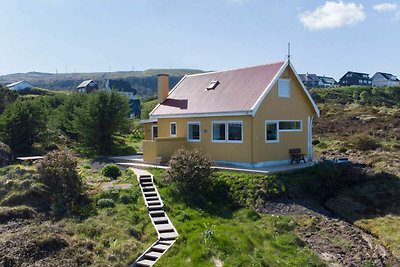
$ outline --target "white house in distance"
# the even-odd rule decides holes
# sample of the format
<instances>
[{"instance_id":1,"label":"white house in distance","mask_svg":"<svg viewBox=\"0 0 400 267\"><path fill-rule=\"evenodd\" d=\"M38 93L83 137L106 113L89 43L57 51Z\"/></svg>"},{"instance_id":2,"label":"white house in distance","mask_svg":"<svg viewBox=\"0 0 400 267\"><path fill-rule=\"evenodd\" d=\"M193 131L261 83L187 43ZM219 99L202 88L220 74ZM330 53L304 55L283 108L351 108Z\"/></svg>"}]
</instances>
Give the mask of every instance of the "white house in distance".
<instances>
[{"instance_id":1,"label":"white house in distance","mask_svg":"<svg viewBox=\"0 0 400 267\"><path fill-rule=\"evenodd\" d=\"M16 91L28 89L33 87L34 86L29 83L23 80L21 81L20 81L7 85L7 88L11 90L16 90Z\"/></svg>"},{"instance_id":2,"label":"white house in distance","mask_svg":"<svg viewBox=\"0 0 400 267\"><path fill-rule=\"evenodd\" d=\"M395 76L389 73L377 72L372 77L372 86L391 86L400 85L400 80Z\"/></svg>"}]
</instances>

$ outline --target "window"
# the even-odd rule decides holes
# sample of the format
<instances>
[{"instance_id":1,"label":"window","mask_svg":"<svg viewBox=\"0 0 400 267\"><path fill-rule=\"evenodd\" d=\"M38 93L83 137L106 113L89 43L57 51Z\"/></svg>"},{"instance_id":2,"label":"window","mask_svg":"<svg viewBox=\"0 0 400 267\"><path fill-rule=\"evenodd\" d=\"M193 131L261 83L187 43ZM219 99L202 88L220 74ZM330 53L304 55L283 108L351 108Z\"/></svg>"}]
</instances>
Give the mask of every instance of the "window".
<instances>
[{"instance_id":1,"label":"window","mask_svg":"<svg viewBox=\"0 0 400 267\"><path fill-rule=\"evenodd\" d=\"M228 122L228 141L242 142L242 122Z\"/></svg>"},{"instance_id":2,"label":"window","mask_svg":"<svg viewBox=\"0 0 400 267\"><path fill-rule=\"evenodd\" d=\"M158 127L155 125L153 125L152 128L152 139L154 142L154 139L158 137Z\"/></svg>"},{"instance_id":3,"label":"window","mask_svg":"<svg viewBox=\"0 0 400 267\"><path fill-rule=\"evenodd\" d=\"M219 81L215 80L216 81L212 81L208 87L207 86L206 90L214 90L220 83Z\"/></svg>"},{"instance_id":4,"label":"window","mask_svg":"<svg viewBox=\"0 0 400 267\"><path fill-rule=\"evenodd\" d=\"M279 79L278 82L278 96L281 97L290 97L290 80L288 79Z\"/></svg>"},{"instance_id":5,"label":"window","mask_svg":"<svg viewBox=\"0 0 400 267\"><path fill-rule=\"evenodd\" d=\"M265 129L266 133L265 132L266 138L266 143L280 142L279 141L278 124L278 122L276 121L266 121L266 125Z\"/></svg>"},{"instance_id":6,"label":"window","mask_svg":"<svg viewBox=\"0 0 400 267\"><path fill-rule=\"evenodd\" d=\"M200 122L188 122L188 135L187 137L188 141L195 142L199 142L200 140Z\"/></svg>"},{"instance_id":7,"label":"window","mask_svg":"<svg viewBox=\"0 0 400 267\"><path fill-rule=\"evenodd\" d=\"M170 125L170 136L176 136L177 134L177 126L176 122L171 122Z\"/></svg>"},{"instance_id":8,"label":"window","mask_svg":"<svg viewBox=\"0 0 400 267\"><path fill-rule=\"evenodd\" d=\"M212 125L212 141L225 141L226 139L226 123L224 122L213 122Z\"/></svg>"},{"instance_id":9,"label":"window","mask_svg":"<svg viewBox=\"0 0 400 267\"><path fill-rule=\"evenodd\" d=\"M349 77L352 77L352 74L350 73L345 76Z\"/></svg>"},{"instance_id":10,"label":"window","mask_svg":"<svg viewBox=\"0 0 400 267\"><path fill-rule=\"evenodd\" d=\"M282 131L301 131L302 129L302 125L301 121L279 121L279 130Z\"/></svg>"},{"instance_id":11,"label":"window","mask_svg":"<svg viewBox=\"0 0 400 267\"><path fill-rule=\"evenodd\" d=\"M279 142L279 133L282 132L297 132L302 131L302 121L300 120L292 121L288 121L282 120L284 121L266 121L265 124L265 139L266 143L274 143Z\"/></svg>"},{"instance_id":12,"label":"window","mask_svg":"<svg viewBox=\"0 0 400 267\"><path fill-rule=\"evenodd\" d=\"M241 143L243 140L243 125L242 121L222 121L220 122L212 122L212 141L215 142L222 142Z\"/></svg>"}]
</instances>

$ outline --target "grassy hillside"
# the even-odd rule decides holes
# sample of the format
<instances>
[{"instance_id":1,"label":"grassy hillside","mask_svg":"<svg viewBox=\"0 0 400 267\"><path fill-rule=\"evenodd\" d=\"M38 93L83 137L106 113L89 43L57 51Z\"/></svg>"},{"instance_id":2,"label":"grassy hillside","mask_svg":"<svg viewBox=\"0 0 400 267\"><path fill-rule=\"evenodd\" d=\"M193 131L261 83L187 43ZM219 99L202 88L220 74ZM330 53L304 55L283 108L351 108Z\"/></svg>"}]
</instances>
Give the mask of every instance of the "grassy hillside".
<instances>
[{"instance_id":1,"label":"grassy hillside","mask_svg":"<svg viewBox=\"0 0 400 267\"><path fill-rule=\"evenodd\" d=\"M326 207L377 237L387 247L391 249L394 255L400 258L400 214L398 197L400 192L400 87L377 88L359 87L344 87L335 89L316 89L311 91L317 101L322 113L321 118L316 119L314 146L318 154L329 158L338 157L348 157L353 161L365 164L380 174L374 179L369 179L364 182L339 191L326 202Z\"/></svg>"},{"instance_id":2,"label":"grassy hillside","mask_svg":"<svg viewBox=\"0 0 400 267\"><path fill-rule=\"evenodd\" d=\"M399 151L400 147L400 87L377 88L361 87L343 87L332 89L314 89L311 91L318 104L321 111L321 117L315 120L315 126L314 130L315 134L314 143L316 151L318 155L332 158L335 157L349 157L356 161L364 163L378 170L382 170L396 174L400 173Z\"/></svg>"},{"instance_id":3,"label":"grassy hillside","mask_svg":"<svg viewBox=\"0 0 400 267\"><path fill-rule=\"evenodd\" d=\"M73 90L84 80L92 79L99 83L99 87L104 87L104 79L111 79L127 81L133 88L137 90L138 94L142 96L151 96L156 94L157 82L156 74L165 73L170 75L170 83L171 89L184 75L204 72L202 70L188 69L150 69L143 71L125 71L113 72L77 73L58 73L60 74L35 72L23 73L19 73L0 76L0 84L6 85L17 81L24 80L37 87L53 90Z\"/></svg>"}]
</instances>

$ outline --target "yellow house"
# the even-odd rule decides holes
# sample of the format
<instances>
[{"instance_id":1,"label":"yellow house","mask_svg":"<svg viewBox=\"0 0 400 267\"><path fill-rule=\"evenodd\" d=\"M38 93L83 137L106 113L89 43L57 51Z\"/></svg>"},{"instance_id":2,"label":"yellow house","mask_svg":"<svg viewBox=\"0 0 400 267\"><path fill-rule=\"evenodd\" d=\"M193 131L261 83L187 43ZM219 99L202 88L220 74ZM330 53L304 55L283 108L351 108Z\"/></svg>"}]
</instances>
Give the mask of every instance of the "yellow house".
<instances>
[{"instance_id":1,"label":"yellow house","mask_svg":"<svg viewBox=\"0 0 400 267\"><path fill-rule=\"evenodd\" d=\"M143 160L152 163L166 163L177 148L198 149L208 155L218 164L230 164L245 167L260 167L284 164L290 163L289 149L298 148L305 154L308 159L312 159L312 126L313 118L321 113L301 81L290 61L224 71L187 75L169 92L168 75L162 74L158 76L158 97L159 103L150 114L150 120L142 121L145 129L145 139L143 145Z\"/></svg>"}]
</instances>

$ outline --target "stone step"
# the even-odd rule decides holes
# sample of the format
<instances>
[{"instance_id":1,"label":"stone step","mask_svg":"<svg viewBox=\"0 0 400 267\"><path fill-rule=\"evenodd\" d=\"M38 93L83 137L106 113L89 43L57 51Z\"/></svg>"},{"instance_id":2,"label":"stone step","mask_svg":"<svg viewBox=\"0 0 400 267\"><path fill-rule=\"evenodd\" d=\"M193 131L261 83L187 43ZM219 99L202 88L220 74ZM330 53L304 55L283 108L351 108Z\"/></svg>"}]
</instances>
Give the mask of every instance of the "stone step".
<instances>
[{"instance_id":1,"label":"stone step","mask_svg":"<svg viewBox=\"0 0 400 267\"><path fill-rule=\"evenodd\" d=\"M148 197L152 197L157 196L157 193L155 192L144 192L145 197L147 198Z\"/></svg>"},{"instance_id":2,"label":"stone step","mask_svg":"<svg viewBox=\"0 0 400 267\"><path fill-rule=\"evenodd\" d=\"M151 197L145 197L146 201L150 202L148 201L154 201L159 200L158 196L153 196Z\"/></svg>"},{"instance_id":3,"label":"stone step","mask_svg":"<svg viewBox=\"0 0 400 267\"><path fill-rule=\"evenodd\" d=\"M171 245L158 244L154 246L153 245L152 250L159 252L163 252L169 248L170 246Z\"/></svg>"},{"instance_id":4,"label":"stone step","mask_svg":"<svg viewBox=\"0 0 400 267\"><path fill-rule=\"evenodd\" d=\"M153 186L155 185L151 182L141 182L141 185L144 186Z\"/></svg>"},{"instance_id":5,"label":"stone step","mask_svg":"<svg viewBox=\"0 0 400 267\"><path fill-rule=\"evenodd\" d=\"M147 192L151 192L155 191L155 187L151 186L147 186L149 187L142 187L143 189L143 191Z\"/></svg>"},{"instance_id":6,"label":"stone step","mask_svg":"<svg viewBox=\"0 0 400 267\"><path fill-rule=\"evenodd\" d=\"M169 232L167 233L160 233L159 235L161 240L175 240L178 236L176 232Z\"/></svg>"},{"instance_id":7,"label":"stone step","mask_svg":"<svg viewBox=\"0 0 400 267\"><path fill-rule=\"evenodd\" d=\"M162 256L163 254L163 253L152 251L154 252L150 252L144 255L145 258L148 259L152 260L156 260Z\"/></svg>"},{"instance_id":8,"label":"stone step","mask_svg":"<svg viewBox=\"0 0 400 267\"><path fill-rule=\"evenodd\" d=\"M140 178L140 182L152 182L152 181L151 177L147 177L143 178Z\"/></svg>"},{"instance_id":9,"label":"stone step","mask_svg":"<svg viewBox=\"0 0 400 267\"><path fill-rule=\"evenodd\" d=\"M152 217L165 217L165 212L162 210L152 210L154 211L149 211L149 213L151 216Z\"/></svg>"},{"instance_id":10,"label":"stone step","mask_svg":"<svg viewBox=\"0 0 400 267\"><path fill-rule=\"evenodd\" d=\"M163 206L161 205L156 205L152 206L148 206L148 210L151 211L162 210L163 208Z\"/></svg>"},{"instance_id":11,"label":"stone step","mask_svg":"<svg viewBox=\"0 0 400 267\"><path fill-rule=\"evenodd\" d=\"M172 240L160 240L157 244L165 245L169 246L173 244L174 241Z\"/></svg>"},{"instance_id":12,"label":"stone step","mask_svg":"<svg viewBox=\"0 0 400 267\"><path fill-rule=\"evenodd\" d=\"M144 267L148 267L154 265L155 261L147 259L143 259L145 260L141 260L136 263L136 266Z\"/></svg>"},{"instance_id":13,"label":"stone step","mask_svg":"<svg viewBox=\"0 0 400 267\"><path fill-rule=\"evenodd\" d=\"M156 201L147 201L147 204L150 206L161 205L161 202L158 200L154 200Z\"/></svg>"},{"instance_id":14,"label":"stone step","mask_svg":"<svg viewBox=\"0 0 400 267\"><path fill-rule=\"evenodd\" d=\"M161 224L168 223L168 219L165 217L154 217L156 218L152 218L152 219L155 224Z\"/></svg>"},{"instance_id":15,"label":"stone step","mask_svg":"<svg viewBox=\"0 0 400 267\"><path fill-rule=\"evenodd\" d=\"M167 223L168 224L156 224L156 228L158 232L162 233L167 232L171 232L175 231L173 227L171 226L173 225L171 225Z\"/></svg>"}]
</instances>

